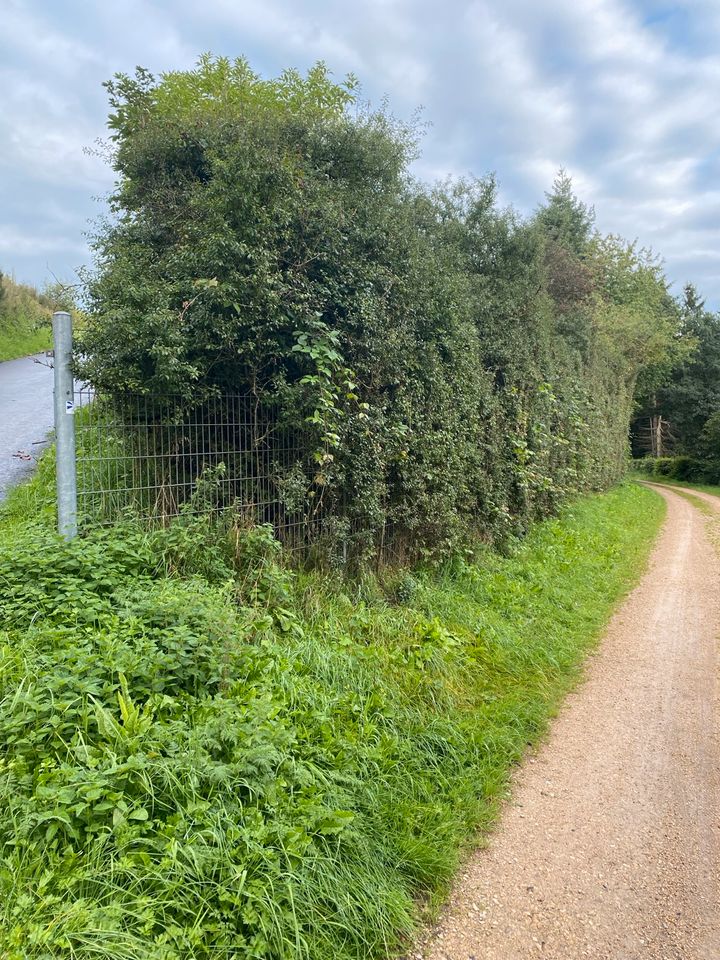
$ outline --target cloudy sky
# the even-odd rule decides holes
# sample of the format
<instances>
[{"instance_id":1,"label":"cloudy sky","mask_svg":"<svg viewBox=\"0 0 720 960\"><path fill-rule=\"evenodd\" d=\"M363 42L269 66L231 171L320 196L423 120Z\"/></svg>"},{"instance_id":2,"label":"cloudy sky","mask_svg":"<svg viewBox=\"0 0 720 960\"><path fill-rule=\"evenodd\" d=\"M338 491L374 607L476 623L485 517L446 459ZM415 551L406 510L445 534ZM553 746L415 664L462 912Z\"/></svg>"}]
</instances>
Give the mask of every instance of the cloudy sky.
<instances>
[{"instance_id":1,"label":"cloudy sky","mask_svg":"<svg viewBox=\"0 0 720 960\"><path fill-rule=\"evenodd\" d=\"M322 58L339 79L351 71L360 79L365 97L376 103L386 95L395 114L408 119L419 106L430 124L415 172L426 181L452 174L497 172L502 200L530 214L562 164L572 174L580 198L595 206L599 228L650 246L662 256L677 291L690 279L716 310L720 303L720 0L363 0L362 4L319 0L121 0L0 0L0 268L39 285L54 275L67 280L88 257L84 234L112 185L111 171L85 149L105 135L106 101L101 81L141 64L156 73L191 66L200 52L247 56L258 73L273 75L288 65L303 69Z\"/></svg>"}]
</instances>

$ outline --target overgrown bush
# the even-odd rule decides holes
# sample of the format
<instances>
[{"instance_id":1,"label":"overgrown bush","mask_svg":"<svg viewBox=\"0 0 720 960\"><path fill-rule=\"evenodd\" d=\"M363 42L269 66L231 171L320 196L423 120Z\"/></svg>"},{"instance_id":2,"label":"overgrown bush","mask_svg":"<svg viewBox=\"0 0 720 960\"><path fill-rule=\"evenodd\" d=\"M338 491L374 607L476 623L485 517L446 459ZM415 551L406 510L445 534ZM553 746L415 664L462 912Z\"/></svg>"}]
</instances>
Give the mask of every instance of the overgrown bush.
<instances>
[{"instance_id":1,"label":"overgrown bush","mask_svg":"<svg viewBox=\"0 0 720 960\"><path fill-rule=\"evenodd\" d=\"M276 80L259 79L244 62L205 57L193 71L167 74L157 80L144 70L109 82L116 190L112 202L116 219L96 236L97 270L90 281L91 317L81 339L82 373L101 390L121 398L129 393L173 393L193 404L224 391L248 393L279 410L279 430L306 437L294 476L307 503L323 496L336 529L347 531L343 548L364 556L389 543L400 556L444 555L477 537L501 539L523 533L532 519L554 512L571 491L605 487L625 470L628 422L637 375L672 344L677 312L656 264L618 239L593 236L590 216L561 177L542 215L528 222L498 207L493 179L450 183L430 189L412 181L408 164L417 151L416 133L387 115L357 105L354 83L334 84L321 64L304 78L289 70Z\"/></svg>"},{"instance_id":2,"label":"overgrown bush","mask_svg":"<svg viewBox=\"0 0 720 960\"><path fill-rule=\"evenodd\" d=\"M706 460L685 456L661 457L656 458L648 457L633 461L634 468L641 473L652 477L665 478L681 481L688 481L696 483L713 484L720 482L720 464L712 460Z\"/></svg>"}]
</instances>

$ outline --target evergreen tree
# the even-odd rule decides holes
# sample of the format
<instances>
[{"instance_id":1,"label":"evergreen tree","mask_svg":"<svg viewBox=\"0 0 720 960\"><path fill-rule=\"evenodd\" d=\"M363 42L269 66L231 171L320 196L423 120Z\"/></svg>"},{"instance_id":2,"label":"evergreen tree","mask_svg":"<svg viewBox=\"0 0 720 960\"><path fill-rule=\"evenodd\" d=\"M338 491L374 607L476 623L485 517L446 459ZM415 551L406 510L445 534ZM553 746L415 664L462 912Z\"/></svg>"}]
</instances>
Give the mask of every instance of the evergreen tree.
<instances>
[{"instance_id":1,"label":"evergreen tree","mask_svg":"<svg viewBox=\"0 0 720 960\"><path fill-rule=\"evenodd\" d=\"M560 244L580 258L585 252L592 234L595 217L594 209L581 202L574 193L572 179L562 167L554 180L552 190L546 193L546 203L539 209L537 218L550 240Z\"/></svg>"}]
</instances>

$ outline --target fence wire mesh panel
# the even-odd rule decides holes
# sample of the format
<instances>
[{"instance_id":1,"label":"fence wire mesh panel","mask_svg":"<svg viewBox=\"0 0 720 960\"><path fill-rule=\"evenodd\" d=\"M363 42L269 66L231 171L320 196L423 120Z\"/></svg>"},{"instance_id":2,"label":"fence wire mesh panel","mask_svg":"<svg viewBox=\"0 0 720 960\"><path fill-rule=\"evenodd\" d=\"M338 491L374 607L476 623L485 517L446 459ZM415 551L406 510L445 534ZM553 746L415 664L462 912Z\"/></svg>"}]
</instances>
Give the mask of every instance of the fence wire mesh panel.
<instances>
[{"instance_id":1,"label":"fence wire mesh panel","mask_svg":"<svg viewBox=\"0 0 720 960\"><path fill-rule=\"evenodd\" d=\"M271 524L279 538L289 548L305 548L327 536L342 510L339 497L320 483L313 465L313 442L304 423L295 424L280 416L278 408L248 395L221 395L190 408L178 398L137 396L110 399L87 389L76 393L76 425L78 516L81 527L113 523L126 516L164 524L179 514L232 511L236 523Z\"/></svg>"}]
</instances>

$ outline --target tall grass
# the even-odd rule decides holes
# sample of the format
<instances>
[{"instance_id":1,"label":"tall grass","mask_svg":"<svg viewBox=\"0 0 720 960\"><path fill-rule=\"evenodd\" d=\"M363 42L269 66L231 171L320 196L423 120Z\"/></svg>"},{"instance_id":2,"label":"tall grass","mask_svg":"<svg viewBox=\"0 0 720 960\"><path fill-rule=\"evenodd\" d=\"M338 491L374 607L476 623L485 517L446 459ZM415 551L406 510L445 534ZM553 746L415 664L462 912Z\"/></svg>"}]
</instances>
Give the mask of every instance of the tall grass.
<instances>
[{"instance_id":1,"label":"tall grass","mask_svg":"<svg viewBox=\"0 0 720 960\"><path fill-rule=\"evenodd\" d=\"M648 489L629 485L573 503L558 519L541 523L506 557L484 550L436 570L389 571L350 582L317 572L290 570L267 530L221 529L203 517L188 517L152 533L128 523L64 545L50 531L46 518L29 524L17 493L0 524L0 942L8 960L266 958L336 960L379 957L407 945L426 905L442 895L464 848L493 823L513 766L544 730L615 605L639 574L663 514L663 501Z\"/></svg>"}]
</instances>

